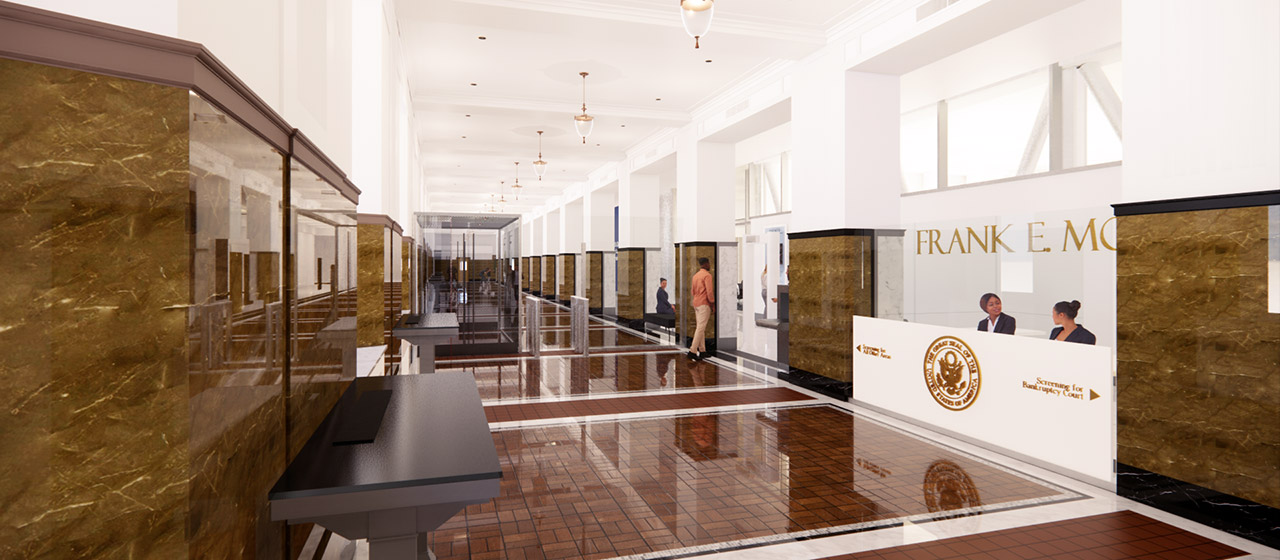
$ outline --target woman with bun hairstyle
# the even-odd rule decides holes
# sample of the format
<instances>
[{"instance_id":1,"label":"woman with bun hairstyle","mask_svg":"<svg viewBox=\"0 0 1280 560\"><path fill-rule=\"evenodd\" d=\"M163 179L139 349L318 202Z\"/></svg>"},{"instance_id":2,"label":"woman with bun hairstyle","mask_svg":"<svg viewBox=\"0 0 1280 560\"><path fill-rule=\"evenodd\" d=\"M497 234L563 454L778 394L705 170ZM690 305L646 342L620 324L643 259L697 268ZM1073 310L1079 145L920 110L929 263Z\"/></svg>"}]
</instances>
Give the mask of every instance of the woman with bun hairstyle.
<instances>
[{"instance_id":1,"label":"woman with bun hairstyle","mask_svg":"<svg viewBox=\"0 0 1280 560\"><path fill-rule=\"evenodd\" d=\"M1055 325L1061 325L1051 331L1050 338L1052 340L1071 342L1092 345L1096 345L1096 336L1082 326L1077 324L1075 321L1082 303L1074 300L1070 302L1062 301L1055 304L1052 311L1053 320Z\"/></svg>"},{"instance_id":2,"label":"woman with bun hairstyle","mask_svg":"<svg viewBox=\"0 0 1280 560\"><path fill-rule=\"evenodd\" d=\"M982 332L987 332L1014 335L1017 323L1013 317L1002 313L1002 303L1000 297L993 293L987 293L980 297L980 308L989 315L979 322L977 329Z\"/></svg>"}]
</instances>

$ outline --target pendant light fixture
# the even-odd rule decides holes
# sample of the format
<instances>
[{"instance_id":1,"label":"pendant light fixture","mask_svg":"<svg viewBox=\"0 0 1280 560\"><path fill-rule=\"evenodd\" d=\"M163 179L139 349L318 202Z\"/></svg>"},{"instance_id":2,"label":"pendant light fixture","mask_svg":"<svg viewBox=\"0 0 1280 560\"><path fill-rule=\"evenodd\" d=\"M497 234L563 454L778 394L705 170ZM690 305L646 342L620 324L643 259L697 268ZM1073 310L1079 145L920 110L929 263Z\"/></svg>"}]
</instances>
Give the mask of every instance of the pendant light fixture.
<instances>
[{"instance_id":1,"label":"pendant light fixture","mask_svg":"<svg viewBox=\"0 0 1280 560\"><path fill-rule=\"evenodd\" d=\"M711 25L714 13L714 0L680 0L681 19L686 32L695 39L695 49L700 48L700 38L708 33Z\"/></svg>"},{"instance_id":2,"label":"pendant light fixture","mask_svg":"<svg viewBox=\"0 0 1280 560\"><path fill-rule=\"evenodd\" d=\"M541 181L544 174L545 174L548 163L542 159L542 136L545 132L540 130L537 133L539 137L539 147L538 160L533 163L534 169L539 181Z\"/></svg>"},{"instance_id":3,"label":"pendant light fixture","mask_svg":"<svg viewBox=\"0 0 1280 560\"><path fill-rule=\"evenodd\" d=\"M516 168L516 179L512 187L514 189L519 189L524 188L519 183L519 161L515 162Z\"/></svg>"},{"instance_id":4,"label":"pendant light fixture","mask_svg":"<svg viewBox=\"0 0 1280 560\"><path fill-rule=\"evenodd\" d=\"M583 144L586 144L586 139L592 132L594 121L594 117L587 114L585 98L586 94L586 84L587 72L579 72L583 79L583 97L582 114L574 117L575 127L579 135L583 140Z\"/></svg>"}]
</instances>

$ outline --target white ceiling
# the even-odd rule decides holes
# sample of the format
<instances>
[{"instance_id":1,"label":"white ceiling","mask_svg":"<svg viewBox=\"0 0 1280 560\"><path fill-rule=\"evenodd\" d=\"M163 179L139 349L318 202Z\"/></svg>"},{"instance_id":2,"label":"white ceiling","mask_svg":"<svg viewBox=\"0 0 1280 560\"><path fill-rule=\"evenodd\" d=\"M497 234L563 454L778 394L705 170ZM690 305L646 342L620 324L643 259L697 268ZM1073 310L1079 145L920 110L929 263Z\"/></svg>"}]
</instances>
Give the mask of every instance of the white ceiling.
<instances>
[{"instance_id":1,"label":"white ceiling","mask_svg":"<svg viewBox=\"0 0 1280 560\"><path fill-rule=\"evenodd\" d=\"M715 19L699 50L683 30L676 0L399 0L397 10L414 102L430 211L480 212L504 179L510 185L520 160L520 203L512 203L510 191L504 211L518 213L534 209L608 162L622 160L627 149L653 134L689 123L691 110L746 77L780 60L797 60L823 46L829 31L871 4L873 0L722 0L716 4ZM581 71L591 72L587 84L587 112L596 117L595 131L584 146L574 131L572 117L580 112L582 91ZM535 180L531 164L537 157L537 130L545 130L543 156L550 164L544 181Z\"/></svg>"}]
</instances>

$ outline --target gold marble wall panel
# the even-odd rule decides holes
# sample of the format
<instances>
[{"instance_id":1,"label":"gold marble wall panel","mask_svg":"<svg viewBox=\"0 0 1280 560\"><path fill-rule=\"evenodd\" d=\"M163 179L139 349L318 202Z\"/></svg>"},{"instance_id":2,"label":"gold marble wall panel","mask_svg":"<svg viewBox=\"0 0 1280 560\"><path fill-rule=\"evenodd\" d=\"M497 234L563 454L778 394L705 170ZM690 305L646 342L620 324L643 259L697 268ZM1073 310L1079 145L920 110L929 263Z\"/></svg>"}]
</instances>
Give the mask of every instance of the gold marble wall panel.
<instances>
[{"instance_id":1,"label":"gold marble wall panel","mask_svg":"<svg viewBox=\"0 0 1280 560\"><path fill-rule=\"evenodd\" d=\"M617 294L618 298L617 311L618 317L627 320L638 320L643 319L644 302L644 277L645 255L643 249L619 249L617 262L618 278Z\"/></svg>"},{"instance_id":2,"label":"gold marble wall panel","mask_svg":"<svg viewBox=\"0 0 1280 560\"><path fill-rule=\"evenodd\" d=\"M541 293L542 289L542 258L539 256L530 257L530 275L531 291L538 293Z\"/></svg>"},{"instance_id":3,"label":"gold marble wall panel","mask_svg":"<svg viewBox=\"0 0 1280 560\"><path fill-rule=\"evenodd\" d=\"M413 253L413 241L409 238L403 238L402 243L402 267L401 310L404 312L408 312L412 309L413 297L415 295L412 257Z\"/></svg>"},{"instance_id":4,"label":"gold marble wall panel","mask_svg":"<svg viewBox=\"0 0 1280 560\"><path fill-rule=\"evenodd\" d=\"M523 257L521 260L521 290L528 291L530 284L530 257Z\"/></svg>"},{"instance_id":5,"label":"gold marble wall panel","mask_svg":"<svg viewBox=\"0 0 1280 560\"><path fill-rule=\"evenodd\" d=\"M558 299L569 301L576 293L576 256L571 254L567 255L562 254L558 257L560 274L561 277L557 293Z\"/></svg>"},{"instance_id":6,"label":"gold marble wall panel","mask_svg":"<svg viewBox=\"0 0 1280 560\"><path fill-rule=\"evenodd\" d=\"M789 312L790 328L789 366L842 382L852 382L852 319L854 315L873 316L871 255L873 238L869 235L839 235L830 237L794 238L790 240Z\"/></svg>"},{"instance_id":7,"label":"gold marble wall panel","mask_svg":"<svg viewBox=\"0 0 1280 560\"><path fill-rule=\"evenodd\" d=\"M550 298L556 298L557 267L556 256L552 255L547 255L542 258L543 267L542 288L542 296Z\"/></svg>"},{"instance_id":8,"label":"gold marble wall panel","mask_svg":"<svg viewBox=\"0 0 1280 560\"><path fill-rule=\"evenodd\" d=\"M0 60L0 275L5 287L0 293L0 393L4 414L0 461L0 557L185 557L189 492L187 318L191 284L187 127L188 91L21 62Z\"/></svg>"},{"instance_id":9,"label":"gold marble wall panel","mask_svg":"<svg viewBox=\"0 0 1280 560\"><path fill-rule=\"evenodd\" d=\"M692 278L700 268L698 262L700 258L707 258L710 262L713 281L716 280L716 247L710 243L704 244L679 244L677 248L678 273L682 274L678 288L680 289L677 320L677 333L682 337L693 337L696 330L696 319L693 307L690 292ZM716 334L717 317L718 313L712 313L707 327L706 336L707 341L714 340ZM721 302L717 301L717 309Z\"/></svg>"},{"instance_id":10,"label":"gold marble wall panel","mask_svg":"<svg viewBox=\"0 0 1280 560\"><path fill-rule=\"evenodd\" d=\"M358 288L357 305L357 338L359 347L386 345L384 334L385 322L386 289L385 284L386 250L385 243L387 227L377 224L360 224L357 228L357 284Z\"/></svg>"},{"instance_id":11,"label":"gold marble wall panel","mask_svg":"<svg viewBox=\"0 0 1280 560\"><path fill-rule=\"evenodd\" d=\"M602 309L604 300L603 283L603 253L599 252L589 252L587 255L587 279L586 292L589 303L589 308L596 309Z\"/></svg>"},{"instance_id":12,"label":"gold marble wall panel","mask_svg":"<svg viewBox=\"0 0 1280 560\"><path fill-rule=\"evenodd\" d=\"M1119 462L1280 509L1280 314L1267 313L1268 207L1245 208L1118 217L1117 221L1118 457Z\"/></svg>"}]
</instances>

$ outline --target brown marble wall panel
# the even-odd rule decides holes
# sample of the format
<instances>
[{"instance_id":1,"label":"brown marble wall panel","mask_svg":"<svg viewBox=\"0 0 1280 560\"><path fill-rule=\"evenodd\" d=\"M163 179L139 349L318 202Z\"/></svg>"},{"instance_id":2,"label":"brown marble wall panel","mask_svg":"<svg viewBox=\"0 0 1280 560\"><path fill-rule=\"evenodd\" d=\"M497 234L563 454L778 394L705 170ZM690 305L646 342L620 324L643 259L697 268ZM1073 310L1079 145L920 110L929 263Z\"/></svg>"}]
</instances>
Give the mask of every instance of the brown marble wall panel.
<instances>
[{"instance_id":1,"label":"brown marble wall panel","mask_svg":"<svg viewBox=\"0 0 1280 560\"><path fill-rule=\"evenodd\" d=\"M692 278L700 268L698 263L700 258L708 258L711 264L710 272L714 281L716 277L716 247L712 244L677 244L678 272L682 274L681 278L677 320L677 333L682 337L692 338L696 330L696 318L692 303L690 292ZM713 341L716 335L717 313L712 313L707 328L705 337L709 341Z\"/></svg>"},{"instance_id":2,"label":"brown marble wall panel","mask_svg":"<svg viewBox=\"0 0 1280 560\"><path fill-rule=\"evenodd\" d=\"M255 281L258 292L266 303L280 302L281 269L280 262L280 254L276 252L255 252L256 270Z\"/></svg>"},{"instance_id":3,"label":"brown marble wall panel","mask_svg":"<svg viewBox=\"0 0 1280 560\"><path fill-rule=\"evenodd\" d=\"M527 291L530 285L530 257L523 257L521 260L521 289Z\"/></svg>"},{"instance_id":4,"label":"brown marble wall panel","mask_svg":"<svg viewBox=\"0 0 1280 560\"><path fill-rule=\"evenodd\" d=\"M873 239L870 235L841 235L828 237L790 239L790 266L789 307L790 329L789 366L843 382L852 382L852 316L873 316L871 255Z\"/></svg>"},{"instance_id":5,"label":"brown marble wall panel","mask_svg":"<svg viewBox=\"0 0 1280 560\"><path fill-rule=\"evenodd\" d=\"M590 308L598 309L602 309L604 300L603 281L603 253L597 252L589 252L587 255L587 281L586 292Z\"/></svg>"},{"instance_id":6,"label":"brown marble wall panel","mask_svg":"<svg viewBox=\"0 0 1280 560\"><path fill-rule=\"evenodd\" d=\"M556 284L557 280L557 264L555 255L547 255L542 258L543 267L542 288L542 296L555 299L557 295L557 288Z\"/></svg>"},{"instance_id":7,"label":"brown marble wall panel","mask_svg":"<svg viewBox=\"0 0 1280 560\"><path fill-rule=\"evenodd\" d=\"M539 256L530 257L530 285L531 291L541 293L542 289L542 258Z\"/></svg>"},{"instance_id":8,"label":"brown marble wall panel","mask_svg":"<svg viewBox=\"0 0 1280 560\"><path fill-rule=\"evenodd\" d=\"M357 339L360 347L384 345L386 290L385 284L386 250L385 243L387 227L375 224L360 224L357 228Z\"/></svg>"},{"instance_id":9,"label":"brown marble wall panel","mask_svg":"<svg viewBox=\"0 0 1280 560\"><path fill-rule=\"evenodd\" d=\"M558 257L561 280L560 280L557 293L558 299L567 301L576 294L576 255L561 255Z\"/></svg>"},{"instance_id":10,"label":"brown marble wall panel","mask_svg":"<svg viewBox=\"0 0 1280 560\"><path fill-rule=\"evenodd\" d=\"M1118 217L1117 222L1118 460L1122 463L1274 507L1280 507L1280 314L1267 313L1268 207L1245 208Z\"/></svg>"},{"instance_id":11,"label":"brown marble wall panel","mask_svg":"<svg viewBox=\"0 0 1280 560\"><path fill-rule=\"evenodd\" d=\"M401 311L406 312L412 309L413 297L415 293L413 279L413 264L412 260L413 250L413 243L411 239L407 238L403 238L402 243L402 273L401 278L402 288L401 295Z\"/></svg>"},{"instance_id":12,"label":"brown marble wall panel","mask_svg":"<svg viewBox=\"0 0 1280 560\"><path fill-rule=\"evenodd\" d=\"M645 261L643 249L620 249L617 254L618 285L617 290L618 298L617 311L618 317L627 320L638 320L643 319L644 300L644 271Z\"/></svg>"},{"instance_id":13,"label":"brown marble wall panel","mask_svg":"<svg viewBox=\"0 0 1280 560\"><path fill-rule=\"evenodd\" d=\"M0 400L4 409L0 461L0 557L185 557L189 484L187 344L187 315L192 277L188 219L191 203L187 172L187 94L185 90L0 59L0 225L0 349Z\"/></svg>"}]
</instances>

